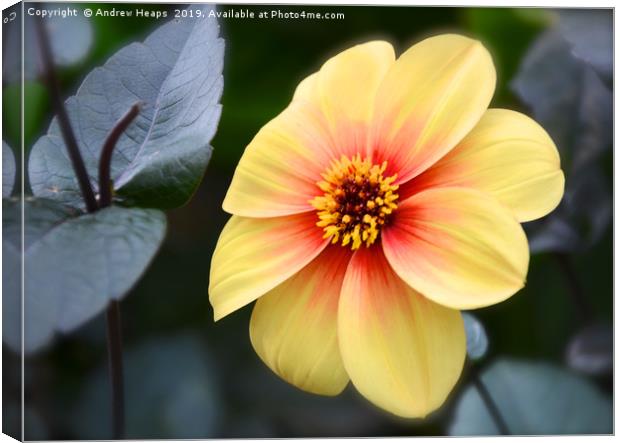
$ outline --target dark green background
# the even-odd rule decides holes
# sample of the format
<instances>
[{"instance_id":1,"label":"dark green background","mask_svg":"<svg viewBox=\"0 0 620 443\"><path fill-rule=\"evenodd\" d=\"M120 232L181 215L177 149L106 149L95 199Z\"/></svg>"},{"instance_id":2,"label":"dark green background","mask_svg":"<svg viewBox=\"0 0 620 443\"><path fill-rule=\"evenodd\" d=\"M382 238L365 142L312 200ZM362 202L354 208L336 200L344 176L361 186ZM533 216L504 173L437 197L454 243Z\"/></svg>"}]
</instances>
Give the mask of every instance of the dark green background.
<instances>
[{"instance_id":1,"label":"dark green background","mask_svg":"<svg viewBox=\"0 0 620 443\"><path fill-rule=\"evenodd\" d=\"M235 167L246 145L261 127L287 105L299 80L318 69L328 57L354 44L374 39L390 40L399 54L424 37L452 31L480 39L493 54L498 74L498 88L491 106L510 108L527 112L507 87L528 47L549 22L545 9L498 9L477 8L250 6L254 12L270 9L344 12L344 21L224 19L220 21L226 48L223 111L217 135L213 141L214 153L202 184L188 206L168 212L169 227L166 242L144 278L122 303L125 349L179 334L195 335L210 360L211 371L204 377L211 377L217 389L215 423L211 433L202 437L247 437L405 435L432 435L445 433L455 399L467 380L465 375L444 407L424 421L397 419L375 409L349 387L341 399L318 398L289 387L270 373L251 348L248 333L250 305L214 324L207 292L210 260L217 238L228 217L220 207ZM554 253L532 256L526 288L506 302L476 312L488 330L490 341L489 361L499 354L563 363L566 344L580 326L580 313L570 294L576 277L597 320L612 323L612 230L589 251L568 256L573 269L568 276ZM68 439L83 436L73 423L82 416L75 412L88 407L101 414L101 438L106 437L107 404L83 402L84 388L92 382L90 374L106 364L105 329L101 317L68 336L58 338L52 347L27 361L26 403L38 416L26 424L26 434L41 432L45 438ZM86 74L127 43L144 39L159 22L152 19L93 18L94 45L83 63L60 72L64 96L72 95ZM52 115L46 90L36 81L26 84L26 150L46 130ZM6 112L17 92L7 85L4 94L4 122L7 141L16 147L16 113ZM611 392L611 377L596 379L603 388ZM129 5L83 4L92 8L121 8ZM174 383L175 371L163 376L168 383ZM140 7L157 10L176 7L161 5ZM16 363L17 359L5 349L5 358ZM220 10L247 8L225 5ZM611 183L611 154L607 169ZM191 411L201 421L200 411ZM154 437L175 437L171 435L150 435Z\"/></svg>"}]
</instances>

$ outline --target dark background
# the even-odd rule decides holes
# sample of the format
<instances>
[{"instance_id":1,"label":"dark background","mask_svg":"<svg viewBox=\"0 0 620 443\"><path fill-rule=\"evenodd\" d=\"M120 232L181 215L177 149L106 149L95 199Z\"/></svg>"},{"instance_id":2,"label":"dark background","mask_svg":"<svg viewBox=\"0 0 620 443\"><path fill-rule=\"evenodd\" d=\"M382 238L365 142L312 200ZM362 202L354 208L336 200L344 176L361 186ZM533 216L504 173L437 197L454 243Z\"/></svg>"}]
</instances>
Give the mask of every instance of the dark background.
<instances>
[{"instance_id":1,"label":"dark background","mask_svg":"<svg viewBox=\"0 0 620 443\"><path fill-rule=\"evenodd\" d=\"M553 22L549 11L537 9L314 6L249 6L255 13L262 10L344 12L344 21L222 19L219 24L226 43L223 109L212 158L200 188L187 206L168 212L168 233L163 247L139 284L121 303L124 331L129 436L141 438L439 435L447 433L456 401L468 382L467 370L444 406L425 420L402 420L374 408L350 386L339 398L312 396L287 385L262 364L250 345L248 332L250 305L214 324L207 294L210 258L220 232L229 216L220 208L235 167L245 147L260 128L287 105L299 80L316 70L329 57L354 44L373 39L386 39L394 45L397 55L426 36L448 32L462 33L481 40L494 56L499 84L491 106L509 108L532 114L509 87L529 47ZM490 346L482 366L500 356L551 362L566 366L566 344L587 324L612 325L612 232L610 224L594 244L569 253L549 251L532 255L526 288L504 303L474 312L487 329ZM68 336L57 337L52 346L26 360L26 438L109 438L109 397L106 370L105 324L101 316ZM130 41L142 40L159 24L156 20L93 17L93 45L84 61L59 71L64 97L74 94L85 75ZM27 150L46 130L52 116L47 90L36 80L25 83L26 116L25 145ZM4 85L4 126L9 145L18 146L15 114L6 112L16 95L15 86ZM588 378L609 395L612 391L611 367ZM605 184L612 182L612 154L610 149L598 160ZM18 370L18 357L4 349L5 363ZM5 405L16 407L18 391L5 394ZM82 4L94 8L120 8L128 5ZM175 9L164 5L140 5L153 10ZM242 9L247 7L224 5L219 10Z\"/></svg>"}]
</instances>

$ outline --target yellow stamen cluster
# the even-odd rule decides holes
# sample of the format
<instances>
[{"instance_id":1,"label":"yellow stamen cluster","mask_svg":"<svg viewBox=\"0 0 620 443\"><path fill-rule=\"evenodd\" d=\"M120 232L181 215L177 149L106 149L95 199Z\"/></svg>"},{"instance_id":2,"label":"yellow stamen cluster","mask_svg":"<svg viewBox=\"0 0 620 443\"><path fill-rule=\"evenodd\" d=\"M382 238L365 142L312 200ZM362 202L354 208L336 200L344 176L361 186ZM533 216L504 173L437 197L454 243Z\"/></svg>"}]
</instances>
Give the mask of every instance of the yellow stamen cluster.
<instances>
[{"instance_id":1,"label":"yellow stamen cluster","mask_svg":"<svg viewBox=\"0 0 620 443\"><path fill-rule=\"evenodd\" d=\"M397 207L398 194L394 192L399 188L394 183L396 175L384 178L383 174L387 167L387 161L380 165L373 164L370 159L362 159L359 154L350 159L344 156L338 161L333 161L330 168L322 174L323 180L317 183L318 187L323 191L324 195L315 197L310 203L317 209L319 220L316 225L324 229L324 238L331 238L333 244L340 241L342 246L350 245L352 250L357 250L363 243L368 247L374 243L380 232L381 227L388 221L390 216Z\"/></svg>"}]
</instances>

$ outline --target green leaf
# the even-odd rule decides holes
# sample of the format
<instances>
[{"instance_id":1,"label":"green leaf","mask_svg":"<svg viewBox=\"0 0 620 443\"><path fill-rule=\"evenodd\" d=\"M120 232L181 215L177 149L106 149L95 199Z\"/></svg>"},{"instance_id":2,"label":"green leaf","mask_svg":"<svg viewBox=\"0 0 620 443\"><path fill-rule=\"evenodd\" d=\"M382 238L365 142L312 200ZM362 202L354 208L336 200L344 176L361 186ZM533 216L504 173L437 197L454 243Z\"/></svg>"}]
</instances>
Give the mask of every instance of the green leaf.
<instances>
[{"instance_id":1,"label":"green leaf","mask_svg":"<svg viewBox=\"0 0 620 443\"><path fill-rule=\"evenodd\" d=\"M597 243L605 233L612 219L611 193L608 181L601 167L603 158L611 149L613 138L613 94L590 65L577 57L569 44L558 29L553 28L540 36L532 46L523 60L518 73L512 82L512 88L531 109L534 117L549 133L558 147L566 180L565 192L560 206L551 214L542 220L526 224L532 253L552 251L567 252L586 249Z\"/></svg>"},{"instance_id":2,"label":"green leaf","mask_svg":"<svg viewBox=\"0 0 620 443\"><path fill-rule=\"evenodd\" d=\"M2 140L2 197L5 198L11 195L15 182L16 168L14 155L12 149Z\"/></svg>"},{"instance_id":3,"label":"green leaf","mask_svg":"<svg viewBox=\"0 0 620 443\"><path fill-rule=\"evenodd\" d=\"M90 19L83 14L83 9L72 4L72 8L77 11L77 15L65 18L58 16L51 17L45 20L51 41L51 46L55 64L58 66L70 66L76 64L85 58L92 46L93 40L93 28Z\"/></svg>"},{"instance_id":4,"label":"green leaf","mask_svg":"<svg viewBox=\"0 0 620 443\"><path fill-rule=\"evenodd\" d=\"M470 359L474 360L478 360L482 358L486 355L488 348L488 338L484 326L476 316L468 312L461 312L466 333L467 344L467 354Z\"/></svg>"},{"instance_id":5,"label":"green leaf","mask_svg":"<svg viewBox=\"0 0 620 443\"><path fill-rule=\"evenodd\" d=\"M22 267L22 205L18 198L3 200L3 223L2 261L3 273L2 287L3 299L3 341L15 351L21 351L22 307L21 299L22 293L21 275ZM25 201L24 212L26 219L24 226L24 249L29 257L30 247L55 225L78 215L76 210L48 200L34 200L30 199ZM29 334L30 342L38 329L48 330L53 319L42 318L43 324L35 327Z\"/></svg>"},{"instance_id":6,"label":"green leaf","mask_svg":"<svg viewBox=\"0 0 620 443\"><path fill-rule=\"evenodd\" d=\"M160 439L164 438L183 439L200 439L217 437L216 427L221 417L222 405L219 398L217 374L209 358L208 348L198 336L188 333L180 335L156 337L126 350L124 364L125 374L127 426L126 437L130 439ZM110 411L109 376L106 361L87 379L86 388L79 397L72 411L69 424L79 439L112 439Z\"/></svg>"},{"instance_id":7,"label":"green leaf","mask_svg":"<svg viewBox=\"0 0 620 443\"><path fill-rule=\"evenodd\" d=\"M72 9L77 9L77 15L68 17L56 16L47 17L42 21L46 27L50 42L55 66L63 68L75 65L84 59L92 46L93 38L93 31L90 19L84 16L82 9L73 5ZM8 28L7 35L7 51L4 58L5 62L3 70L3 81L9 83L17 83L22 81L22 53L23 55L24 80L33 80L39 77L41 73L40 56L40 50L38 44L35 23L38 17L26 13L24 17L24 50L21 49L21 28L13 22Z\"/></svg>"},{"instance_id":8,"label":"green leaf","mask_svg":"<svg viewBox=\"0 0 620 443\"><path fill-rule=\"evenodd\" d=\"M611 374L613 370L613 328L611 324L603 323L595 323L584 327L576 334L571 339L567 347L566 354L566 360L568 365L573 369L584 374L596 376L602 375Z\"/></svg>"},{"instance_id":9,"label":"green leaf","mask_svg":"<svg viewBox=\"0 0 620 443\"><path fill-rule=\"evenodd\" d=\"M152 209L109 207L92 214L80 215L72 208L46 199L26 199L24 209L25 218L24 261L24 352L34 351L48 343L55 331L64 332L71 331L104 310L111 299L121 299L138 281L159 248L165 233L166 219L162 212ZM18 279L21 247L18 200L3 200L3 225L6 231L3 246L3 265L14 271L8 274L4 271L5 305L6 315L19 317L19 286L11 283ZM9 323L3 330L3 340L14 349L20 349L20 334L15 335L15 326ZM7 297L7 288L14 291Z\"/></svg>"},{"instance_id":10,"label":"green leaf","mask_svg":"<svg viewBox=\"0 0 620 443\"><path fill-rule=\"evenodd\" d=\"M559 31L553 28L540 36L530 48L521 63L517 74L511 82L511 88L532 111L535 118L550 134L560 151L563 169L570 173L592 161L611 148L612 136L612 117L613 97L611 91L588 64L575 56L573 50Z\"/></svg>"},{"instance_id":11,"label":"green leaf","mask_svg":"<svg viewBox=\"0 0 620 443\"><path fill-rule=\"evenodd\" d=\"M142 111L118 142L112 164L112 172L116 193L116 201L124 205L164 208L171 208L184 204L191 196L201 179L211 154L210 142L215 133L221 112L222 77L224 46L223 40L218 38L219 27L215 18L188 18L170 21L156 30L142 43L133 43L122 49L110 58L102 68L97 68L88 75L80 87L77 94L67 100L66 105L93 187L97 188L97 168L101 148L108 133L118 119L136 102L143 102ZM55 119L47 134L36 143L30 156L29 175L34 195L49 198L77 207L82 207L81 196ZM205 17L211 7L205 5L201 7Z\"/></svg>"},{"instance_id":12,"label":"green leaf","mask_svg":"<svg viewBox=\"0 0 620 443\"><path fill-rule=\"evenodd\" d=\"M613 74L613 9L559 9L558 14L558 25L563 35L572 46L574 55L590 64L604 79L611 79Z\"/></svg>"},{"instance_id":13,"label":"green leaf","mask_svg":"<svg viewBox=\"0 0 620 443\"><path fill-rule=\"evenodd\" d=\"M611 433L613 429L612 401L589 381L559 367L546 363L502 359L497 361L482 373L482 380L505 421L511 434L523 435L542 434L604 434ZM491 435L499 432L478 392L472 384L464 391L457 403L453 422L450 428L450 435Z\"/></svg>"}]
</instances>

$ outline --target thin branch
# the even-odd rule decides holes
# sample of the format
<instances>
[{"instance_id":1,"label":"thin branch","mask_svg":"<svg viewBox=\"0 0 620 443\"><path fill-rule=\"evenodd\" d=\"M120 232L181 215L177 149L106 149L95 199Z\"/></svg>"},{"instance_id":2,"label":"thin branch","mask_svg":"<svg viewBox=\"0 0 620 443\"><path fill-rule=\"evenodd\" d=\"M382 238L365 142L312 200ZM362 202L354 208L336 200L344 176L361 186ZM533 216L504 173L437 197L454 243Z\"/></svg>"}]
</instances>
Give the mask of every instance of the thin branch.
<instances>
[{"instance_id":1,"label":"thin branch","mask_svg":"<svg viewBox=\"0 0 620 443\"><path fill-rule=\"evenodd\" d=\"M470 375L473 383L492 419L501 435L510 435L509 429L497 405L485 385L480 376L478 369L474 364L470 362Z\"/></svg>"},{"instance_id":2,"label":"thin branch","mask_svg":"<svg viewBox=\"0 0 620 443\"><path fill-rule=\"evenodd\" d=\"M103 208L109 206L112 202L112 194L113 184L111 178L111 164L113 152L120 137L135 118L136 118L140 111L140 103L135 103L124 116L119 119L108 135L102 148L99 163L99 206Z\"/></svg>"},{"instance_id":3,"label":"thin branch","mask_svg":"<svg viewBox=\"0 0 620 443\"><path fill-rule=\"evenodd\" d=\"M101 206L97 201L82 157L63 102L54 69L52 53L44 23L39 18L36 22L37 36L41 54L45 79L50 91L54 108L65 144L88 212L95 212L101 207L110 206L112 198L111 193L112 188L110 176L111 160L114 149L119 138L139 112L140 108L138 104L133 105L126 115L119 120L106 139L102 150L99 167L99 175L101 195L100 201ZM108 306L106 313L110 375L112 392L113 435L116 440L124 437L125 425L123 360L121 320L119 302L113 299Z\"/></svg>"},{"instance_id":4,"label":"thin branch","mask_svg":"<svg viewBox=\"0 0 620 443\"><path fill-rule=\"evenodd\" d=\"M122 345L122 327L120 309L120 303L116 300L112 300L109 304L106 312L107 330L107 343L109 354L109 372L112 392L113 435L115 439L123 439L125 432L124 385ZM108 135L102 148L99 163L99 206L103 208L111 205L113 185L111 178L111 163L114 150L120 137L140 112L140 104L136 102L125 115L118 120Z\"/></svg>"},{"instance_id":5,"label":"thin branch","mask_svg":"<svg viewBox=\"0 0 620 443\"><path fill-rule=\"evenodd\" d=\"M64 141L71 161L74 172L78 181L79 187L88 212L95 212L98 208L97 203L84 162L82 157L63 102L54 69L52 53L49 41L49 37L42 19L35 20L38 40L45 79L51 94L52 101L62 135Z\"/></svg>"},{"instance_id":6,"label":"thin branch","mask_svg":"<svg viewBox=\"0 0 620 443\"><path fill-rule=\"evenodd\" d=\"M124 438L125 428L124 393L123 365L122 350L122 339L120 305L117 300L112 300L108 306L106 313L107 329L107 338L109 357L109 370L112 388L113 435L115 440Z\"/></svg>"}]
</instances>

